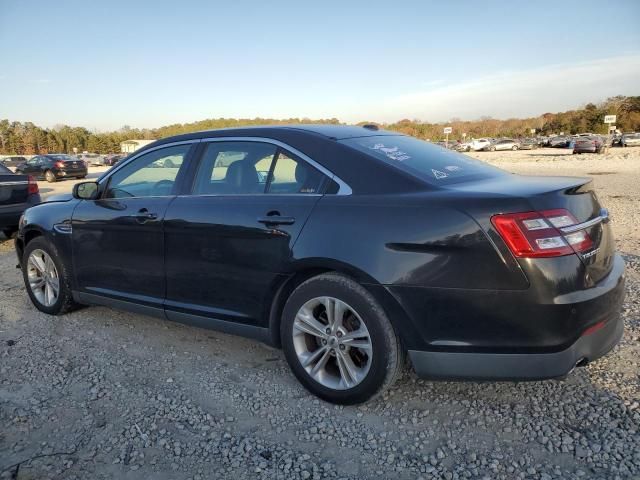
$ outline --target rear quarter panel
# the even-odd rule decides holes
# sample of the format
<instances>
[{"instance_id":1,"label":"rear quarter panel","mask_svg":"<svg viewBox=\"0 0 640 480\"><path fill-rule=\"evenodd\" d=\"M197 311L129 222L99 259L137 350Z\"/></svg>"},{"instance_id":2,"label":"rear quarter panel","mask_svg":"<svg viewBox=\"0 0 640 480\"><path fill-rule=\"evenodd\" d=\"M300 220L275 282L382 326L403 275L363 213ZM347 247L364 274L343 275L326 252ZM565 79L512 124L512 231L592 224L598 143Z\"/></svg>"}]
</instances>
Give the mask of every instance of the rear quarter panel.
<instances>
[{"instance_id":1,"label":"rear quarter panel","mask_svg":"<svg viewBox=\"0 0 640 480\"><path fill-rule=\"evenodd\" d=\"M362 283L452 288L509 289L526 289L529 283L523 273L504 262L482 229L468 214L433 197L422 195L327 196L319 201L294 247L293 265L323 261L351 267Z\"/></svg>"}]
</instances>

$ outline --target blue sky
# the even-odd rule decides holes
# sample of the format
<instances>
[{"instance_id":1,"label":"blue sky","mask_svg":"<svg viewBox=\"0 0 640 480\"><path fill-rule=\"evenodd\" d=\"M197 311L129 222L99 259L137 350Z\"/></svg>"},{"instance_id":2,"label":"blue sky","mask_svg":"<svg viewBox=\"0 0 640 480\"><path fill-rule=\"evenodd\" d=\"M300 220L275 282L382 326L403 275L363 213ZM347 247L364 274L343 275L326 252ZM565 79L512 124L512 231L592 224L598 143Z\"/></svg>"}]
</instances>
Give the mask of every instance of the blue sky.
<instances>
[{"instance_id":1,"label":"blue sky","mask_svg":"<svg viewBox=\"0 0 640 480\"><path fill-rule=\"evenodd\" d=\"M640 94L640 0L556 2L436 1L256 1L66 1L0 0L0 118L33 122L46 126L62 123L103 130L124 126L151 127L215 117L336 117L349 123L362 120L393 121L408 117L440 122L456 117L472 120L486 114L498 118L534 115L571 108L615 94Z\"/></svg>"}]
</instances>

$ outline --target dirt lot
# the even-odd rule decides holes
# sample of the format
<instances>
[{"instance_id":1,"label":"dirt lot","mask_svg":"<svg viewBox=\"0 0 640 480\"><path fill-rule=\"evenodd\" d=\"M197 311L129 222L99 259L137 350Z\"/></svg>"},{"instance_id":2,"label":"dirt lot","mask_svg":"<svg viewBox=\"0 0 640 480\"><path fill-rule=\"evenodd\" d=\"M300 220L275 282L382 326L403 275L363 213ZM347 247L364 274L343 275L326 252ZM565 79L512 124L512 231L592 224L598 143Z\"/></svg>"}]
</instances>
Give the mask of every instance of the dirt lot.
<instances>
[{"instance_id":1,"label":"dirt lot","mask_svg":"<svg viewBox=\"0 0 640 480\"><path fill-rule=\"evenodd\" d=\"M306 393L290 373L281 352L249 340L102 308L87 308L56 319L35 311L25 294L11 242L0 245L0 477L26 479L95 479L314 478L562 479L583 478L618 479L640 478L640 211L640 149L616 149L605 155L567 156L556 150L472 154L513 172L532 174L593 176L602 203L610 209L619 248L628 264L627 298L624 308L626 332L622 343L607 357L573 373L567 380L526 383L439 383L419 380L409 372L388 394L364 406L343 408L325 404Z\"/></svg>"}]
</instances>

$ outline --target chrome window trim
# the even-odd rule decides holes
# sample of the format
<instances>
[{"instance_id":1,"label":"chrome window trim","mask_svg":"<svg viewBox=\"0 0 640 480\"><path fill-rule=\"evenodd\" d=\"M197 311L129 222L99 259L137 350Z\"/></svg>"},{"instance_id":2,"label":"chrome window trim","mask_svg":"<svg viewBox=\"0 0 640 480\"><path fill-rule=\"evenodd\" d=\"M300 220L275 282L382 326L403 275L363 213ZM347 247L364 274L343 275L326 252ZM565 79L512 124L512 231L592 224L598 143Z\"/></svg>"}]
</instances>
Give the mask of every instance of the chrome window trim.
<instances>
[{"instance_id":1,"label":"chrome window trim","mask_svg":"<svg viewBox=\"0 0 640 480\"><path fill-rule=\"evenodd\" d=\"M600 215L592 219L582 223L561 228L561 232L567 234L586 229L596 225L602 222L607 222L609 218L608 212L606 209L602 209Z\"/></svg>"},{"instance_id":2,"label":"chrome window trim","mask_svg":"<svg viewBox=\"0 0 640 480\"><path fill-rule=\"evenodd\" d=\"M269 143L280 147L292 153L311 165L325 175L338 184L339 190L335 195L345 196L352 194L352 190L348 184L329 170L299 150L281 141L266 137L243 137L209 137L203 138L199 141L208 143L217 142L244 142ZM262 195L275 195L282 196L288 194L272 194L266 193ZM312 194L293 194L307 196ZM224 193L220 196L227 196Z\"/></svg>"}]
</instances>

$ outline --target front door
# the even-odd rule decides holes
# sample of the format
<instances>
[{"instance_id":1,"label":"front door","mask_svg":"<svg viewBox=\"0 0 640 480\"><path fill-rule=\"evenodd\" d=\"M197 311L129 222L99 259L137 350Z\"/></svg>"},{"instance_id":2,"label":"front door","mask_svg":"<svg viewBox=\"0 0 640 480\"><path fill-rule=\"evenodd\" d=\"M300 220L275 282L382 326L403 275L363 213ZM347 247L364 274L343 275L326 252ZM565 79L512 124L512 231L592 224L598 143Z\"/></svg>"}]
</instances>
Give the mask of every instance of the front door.
<instances>
[{"instance_id":1,"label":"front door","mask_svg":"<svg viewBox=\"0 0 640 480\"><path fill-rule=\"evenodd\" d=\"M185 314L199 319L188 319L207 326L207 319L229 320L252 326L264 326L262 320L279 278L285 274L287 265L292 261L292 247L313 208L319 199L326 177L303 160L272 144L255 141L222 141L205 145L190 195L178 196L170 205L165 217L165 232L167 285L166 314L169 319L185 320Z\"/></svg>"},{"instance_id":2,"label":"front door","mask_svg":"<svg viewBox=\"0 0 640 480\"><path fill-rule=\"evenodd\" d=\"M72 222L73 256L76 290L85 294L107 297L117 300L133 302L162 309L165 289L163 219L168 206L175 197L175 192L187 163L185 159L190 149L190 143L153 150L144 154L118 169L101 183L101 197L92 201L81 201L74 211Z\"/></svg>"}]
</instances>

